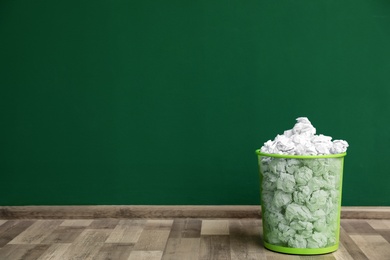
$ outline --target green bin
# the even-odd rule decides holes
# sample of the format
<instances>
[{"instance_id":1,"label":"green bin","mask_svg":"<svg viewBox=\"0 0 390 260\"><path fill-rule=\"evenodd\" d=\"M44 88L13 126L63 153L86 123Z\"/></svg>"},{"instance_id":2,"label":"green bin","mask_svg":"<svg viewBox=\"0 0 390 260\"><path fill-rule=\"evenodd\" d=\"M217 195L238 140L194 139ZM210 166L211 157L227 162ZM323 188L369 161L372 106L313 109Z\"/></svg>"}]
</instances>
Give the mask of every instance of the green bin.
<instances>
[{"instance_id":1,"label":"green bin","mask_svg":"<svg viewBox=\"0 0 390 260\"><path fill-rule=\"evenodd\" d=\"M310 255L330 253L337 250L339 245L342 181L344 158L347 153L314 156L269 154L256 150L258 157L260 176L262 217L264 244L265 248L278 252L290 254Z\"/></svg>"}]
</instances>

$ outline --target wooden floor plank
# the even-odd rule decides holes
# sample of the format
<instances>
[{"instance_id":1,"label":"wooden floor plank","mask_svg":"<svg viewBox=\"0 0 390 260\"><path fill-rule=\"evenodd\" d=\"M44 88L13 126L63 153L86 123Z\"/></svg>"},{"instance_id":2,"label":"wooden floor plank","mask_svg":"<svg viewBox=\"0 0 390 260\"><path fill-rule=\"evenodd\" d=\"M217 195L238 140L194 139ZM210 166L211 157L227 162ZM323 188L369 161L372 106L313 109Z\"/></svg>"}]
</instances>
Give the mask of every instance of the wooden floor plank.
<instances>
[{"instance_id":1,"label":"wooden floor plank","mask_svg":"<svg viewBox=\"0 0 390 260\"><path fill-rule=\"evenodd\" d=\"M145 251L162 251L164 250L169 236L170 230L169 230L147 229L149 230L143 230L137 242L134 247L134 250Z\"/></svg>"},{"instance_id":2,"label":"wooden floor plank","mask_svg":"<svg viewBox=\"0 0 390 260\"><path fill-rule=\"evenodd\" d=\"M390 246L390 230L388 229L379 229L381 230L377 230L380 235L385 239L388 241L388 242Z\"/></svg>"},{"instance_id":3,"label":"wooden floor plank","mask_svg":"<svg viewBox=\"0 0 390 260\"><path fill-rule=\"evenodd\" d=\"M112 231L110 235L105 242L110 243L130 243L135 244L138 240L141 234L144 229L143 223L133 223L133 225L128 221L120 221L120 222Z\"/></svg>"},{"instance_id":4,"label":"wooden floor plank","mask_svg":"<svg viewBox=\"0 0 390 260\"><path fill-rule=\"evenodd\" d=\"M264 253L250 252L245 253L247 254L237 254L237 252L231 252L231 260L240 260L244 259L249 260L256 260L267 259Z\"/></svg>"},{"instance_id":5,"label":"wooden floor plank","mask_svg":"<svg viewBox=\"0 0 390 260\"><path fill-rule=\"evenodd\" d=\"M334 256L336 260L354 260L347 250L344 246L342 242L340 242L339 245L339 247L337 251L333 252L333 256Z\"/></svg>"},{"instance_id":6,"label":"wooden floor plank","mask_svg":"<svg viewBox=\"0 0 390 260\"><path fill-rule=\"evenodd\" d=\"M34 247L36 245L12 245L8 244L1 248L0 249L0 259L23 259L21 258L25 255L26 251Z\"/></svg>"},{"instance_id":7,"label":"wooden floor plank","mask_svg":"<svg viewBox=\"0 0 390 260\"><path fill-rule=\"evenodd\" d=\"M0 249L0 259L13 260L13 259L34 260L39 258L50 246L51 245L40 244L42 245L24 244L9 244L4 247Z\"/></svg>"},{"instance_id":8,"label":"wooden floor plank","mask_svg":"<svg viewBox=\"0 0 390 260\"><path fill-rule=\"evenodd\" d=\"M342 226L340 229L340 239L344 245L348 252L354 260L369 260L367 257L354 241L351 238L348 234L344 229Z\"/></svg>"},{"instance_id":9,"label":"wooden floor plank","mask_svg":"<svg viewBox=\"0 0 390 260\"><path fill-rule=\"evenodd\" d=\"M0 248L7 244L23 232L32 225L34 224L34 221L28 220L17 220L13 221L9 221L0 226Z\"/></svg>"},{"instance_id":10,"label":"wooden floor plank","mask_svg":"<svg viewBox=\"0 0 390 260\"><path fill-rule=\"evenodd\" d=\"M199 258L200 238L169 238L166 245L162 259L165 260L180 260L184 259L189 260L196 260Z\"/></svg>"},{"instance_id":11,"label":"wooden floor plank","mask_svg":"<svg viewBox=\"0 0 390 260\"><path fill-rule=\"evenodd\" d=\"M13 239L13 240L8 243L10 244L39 244L55 230L61 223L61 221L57 220L37 220L30 226L24 231Z\"/></svg>"},{"instance_id":12,"label":"wooden floor plank","mask_svg":"<svg viewBox=\"0 0 390 260\"><path fill-rule=\"evenodd\" d=\"M230 248L230 240L229 236L225 235L204 235L206 236L201 236L200 241L200 247L199 258L200 260L219 259L229 260L231 259Z\"/></svg>"},{"instance_id":13,"label":"wooden floor plank","mask_svg":"<svg viewBox=\"0 0 390 260\"><path fill-rule=\"evenodd\" d=\"M203 220L202 222L201 231L201 235L228 235L229 233L229 221L227 220Z\"/></svg>"},{"instance_id":14,"label":"wooden floor plank","mask_svg":"<svg viewBox=\"0 0 390 260\"><path fill-rule=\"evenodd\" d=\"M267 250L265 254L266 254L266 259L269 260L300 260L300 256L296 255L291 255L283 254Z\"/></svg>"},{"instance_id":15,"label":"wooden floor plank","mask_svg":"<svg viewBox=\"0 0 390 260\"><path fill-rule=\"evenodd\" d=\"M37 260L62 260L64 259L63 256L66 251L72 245L69 243L55 243L50 246Z\"/></svg>"},{"instance_id":16,"label":"wooden floor plank","mask_svg":"<svg viewBox=\"0 0 390 260\"><path fill-rule=\"evenodd\" d=\"M6 220L1 220L0 218L0 226L6 222L8 221Z\"/></svg>"},{"instance_id":17,"label":"wooden floor plank","mask_svg":"<svg viewBox=\"0 0 390 260\"><path fill-rule=\"evenodd\" d=\"M374 219L372 220L366 220L366 221L370 226L376 230L379 229L390 229L390 225L387 224L384 220L380 219Z\"/></svg>"},{"instance_id":18,"label":"wooden floor plank","mask_svg":"<svg viewBox=\"0 0 390 260\"><path fill-rule=\"evenodd\" d=\"M182 237L185 238L200 238L201 234L202 221L198 219L186 219L186 220L184 224L184 229L182 232Z\"/></svg>"},{"instance_id":19,"label":"wooden floor plank","mask_svg":"<svg viewBox=\"0 0 390 260\"><path fill-rule=\"evenodd\" d=\"M93 221L92 219L86 219L88 220L82 219L73 219L69 220L65 220L59 225L62 226L77 226L86 227L90 225Z\"/></svg>"},{"instance_id":20,"label":"wooden floor plank","mask_svg":"<svg viewBox=\"0 0 390 260\"><path fill-rule=\"evenodd\" d=\"M129 257L132 250L134 246L134 244L123 244L115 243L113 244L105 243L101 248L98 253L94 260L105 260L109 259L118 260L127 260Z\"/></svg>"},{"instance_id":21,"label":"wooden floor plank","mask_svg":"<svg viewBox=\"0 0 390 260\"><path fill-rule=\"evenodd\" d=\"M185 227L185 225L186 219L174 219L173 224L172 222L171 230L169 236L169 238L180 238L182 237L182 233Z\"/></svg>"},{"instance_id":22,"label":"wooden floor plank","mask_svg":"<svg viewBox=\"0 0 390 260\"><path fill-rule=\"evenodd\" d=\"M64 253L63 255L63 259L94 259L98 253L101 248L103 247L104 243L110 234L112 230L100 229L102 230L85 229Z\"/></svg>"},{"instance_id":23,"label":"wooden floor plank","mask_svg":"<svg viewBox=\"0 0 390 260\"><path fill-rule=\"evenodd\" d=\"M4 221L2 225L0 225L0 235L4 232L5 232L14 226L18 223L22 221L19 220L9 220L5 222ZM31 224L33 223L32 221Z\"/></svg>"},{"instance_id":24,"label":"wooden floor plank","mask_svg":"<svg viewBox=\"0 0 390 260\"><path fill-rule=\"evenodd\" d=\"M350 235L351 238L359 247L369 259L385 260L384 256L388 256L387 257L388 260L390 257L390 247L388 241L385 240L382 236L378 235Z\"/></svg>"},{"instance_id":25,"label":"wooden floor plank","mask_svg":"<svg viewBox=\"0 0 390 260\"><path fill-rule=\"evenodd\" d=\"M44 239L43 238L42 243L48 244L61 243L70 243L74 242L77 237L84 231L84 228L79 226L59 226L49 235Z\"/></svg>"},{"instance_id":26,"label":"wooden floor plank","mask_svg":"<svg viewBox=\"0 0 390 260\"><path fill-rule=\"evenodd\" d=\"M162 251L132 251L128 259L129 260L161 260L163 253Z\"/></svg>"},{"instance_id":27,"label":"wooden floor plank","mask_svg":"<svg viewBox=\"0 0 390 260\"><path fill-rule=\"evenodd\" d=\"M47 249L51 246L47 244L39 244L37 245L36 245L32 248L26 251L25 255L20 259L27 260L35 260L38 258L47 251Z\"/></svg>"},{"instance_id":28,"label":"wooden floor plank","mask_svg":"<svg viewBox=\"0 0 390 260\"><path fill-rule=\"evenodd\" d=\"M92 221L92 222L88 227L88 228L93 229L114 229L118 224L120 220L118 219L114 219L111 218L107 219L96 219Z\"/></svg>"},{"instance_id":29,"label":"wooden floor plank","mask_svg":"<svg viewBox=\"0 0 390 260\"><path fill-rule=\"evenodd\" d=\"M343 220L342 219L341 224L346 231L350 234L376 234L376 232L374 228L365 220Z\"/></svg>"},{"instance_id":30,"label":"wooden floor plank","mask_svg":"<svg viewBox=\"0 0 390 260\"><path fill-rule=\"evenodd\" d=\"M152 220L147 220L144 227L145 230L153 230L157 229L161 230L165 229L166 230L170 230L172 226L173 222L173 220L161 219L150 219Z\"/></svg>"},{"instance_id":31,"label":"wooden floor plank","mask_svg":"<svg viewBox=\"0 0 390 260\"><path fill-rule=\"evenodd\" d=\"M230 220L229 224L230 244L231 258L239 260L242 259L266 259L265 249L263 247L261 239L260 226L256 223L252 221L244 220Z\"/></svg>"},{"instance_id":32,"label":"wooden floor plank","mask_svg":"<svg viewBox=\"0 0 390 260\"><path fill-rule=\"evenodd\" d=\"M97 243L93 243L86 245L79 245L73 244L66 250L62 256L62 259L92 259L90 260L95 259L100 249L103 247L104 243L100 242L95 242Z\"/></svg>"},{"instance_id":33,"label":"wooden floor plank","mask_svg":"<svg viewBox=\"0 0 390 260\"><path fill-rule=\"evenodd\" d=\"M324 255L310 255L300 256L300 259L303 260L333 260L337 259L332 255L330 254L326 254Z\"/></svg>"},{"instance_id":34,"label":"wooden floor plank","mask_svg":"<svg viewBox=\"0 0 390 260\"><path fill-rule=\"evenodd\" d=\"M172 222L171 231L169 237L170 238L182 238L180 237L187 238L200 238L201 233L202 221L203 220L197 219L175 219L173 223Z\"/></svg>"},{"instance_id":35,"label":"wooden floor plank","mask_svg":"<svg viewBox=\"0 0 390 260\"><path fill-rule=\"evenodd\" d=\"M112 231L111 230L101 229L86 229L75 239L74 244L82 243L86 244L93 243L101 242L105 242Z\"/></svg>"},{"instance_id":36,"label":"wooden floor plank","mask_svg":"<svg viewBox=\"0 0 390 260\"><path fill-rule=\"evenodd\" d=\"M386 225L390 228L390 219L384 219L382 220L385 224Z\"/></svg>"}]
</instances>

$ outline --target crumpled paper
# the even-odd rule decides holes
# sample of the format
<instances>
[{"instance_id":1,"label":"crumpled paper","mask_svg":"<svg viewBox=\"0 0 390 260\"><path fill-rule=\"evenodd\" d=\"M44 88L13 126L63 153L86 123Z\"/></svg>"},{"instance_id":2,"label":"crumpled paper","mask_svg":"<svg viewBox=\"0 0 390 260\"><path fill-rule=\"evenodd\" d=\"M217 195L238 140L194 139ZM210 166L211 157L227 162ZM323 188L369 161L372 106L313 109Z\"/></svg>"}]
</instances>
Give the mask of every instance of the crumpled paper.
<instances>
[{"instance_id":1,"label":"crumpled paper","mask_svg":"<svg viewBox=\"0 0 390 260\"><path fill-rule=\"evenodd\" d=\"M291 130L287 130L281 135L277 135L274 140L270 140L266 141L260 151L264 153L275 154L306 155L315 155L334 154L343 153L347 150L348 144L345 140L336 140L332 141L332 137L323 135L316 135L316 129L306 117L296 118L297 122Z\"/></svg>"},{"instance_id":2,"label":"crumpled paper","mask_svg":"<svg viewBox=\"0 0 390 260\"><path fill-rule=\"evenodd\" d=\"M274 195L273 200L273 204L277 207L279 208L284 206L287 205L292 202L292 195L291 193L287 193L281 190L277 190Z\"/></svg>"},{"instance_id":3,"label":"crumpled paper","mask_svg":"<svg viewBox=\"0 0 390 260\"><path fill-rule=\"evenodd\" d=\"M282 172L276 182L277 189L281 190L287 193L291 193L294 191L296 183L296 181L293 175L292 175L285 173Z\"/></svg>"},{"instance_id":4,"label":"crumpled paper","mask_svg":"<svg viewBox=\"0 0 390 260\"><path fill-rule=\"evenodd\" d=\"M312 219L312 216L310 211L306 206L293 203L292 203L288 205L287 206L285 212L285 216L288 221L296 220L301 221L307 221Z\"/></svg>"},{"instance_id":5,"label":"crumpled paper","mask_svg":"<svg viewBox=\"0 0 390 260\"><path fill-rule=\"evenodd\" d=\"M289 247L298 248L306 248L307 246L307 241L305 237L303 235L295 234L296 235L288 240L288 245Z\"/></svg>"},{"instance_id":6,"label":"crumpled paper","mask_svg":"<svg viewBox=\"0 0 390 260\"><path fill-rule=\"evenodd\" d=\"M313 171L309 168L305 166L298 168L294 171L294 175L297 185L301 186L303 185L307 185L308 181L309 182L313 175Z\"/></svg>"},{"instance_id":7,"label":"crumpled paper","mask_svg":"<svg viewBox=\"0 0 390 260\"><path fill-rule=\"evenodd\" d=\"M260 169L262 180L262 199L265 241L272 244L281 246L299 248L319 248L332 246L336 243L336 239L338 227L339 207L341 199L341 195L339 190L340 186L342 169L342 158L321 158L318 163L312 162L318 159L291 159L267 157L266 163L260 163ZM296 167L294 171L287 171L292 166ZM278 169L279 173L275 173L273 169ZM321 171L321 174L317 174L316 171ZM272 168L266 165L272 165Z\"/></svg>"},{"instance_id":8,"label":"crumpled paper","mask_svg":"<svg viewBox=\"0 0 390 260\"><path fill-rule=\"evenodd\" d=\"M311 237L307 239L307 247L310 248L322 248L326 246L328 240L325 234L318 232L314 232L312 236Z\"/></svg>"}]
</instances>

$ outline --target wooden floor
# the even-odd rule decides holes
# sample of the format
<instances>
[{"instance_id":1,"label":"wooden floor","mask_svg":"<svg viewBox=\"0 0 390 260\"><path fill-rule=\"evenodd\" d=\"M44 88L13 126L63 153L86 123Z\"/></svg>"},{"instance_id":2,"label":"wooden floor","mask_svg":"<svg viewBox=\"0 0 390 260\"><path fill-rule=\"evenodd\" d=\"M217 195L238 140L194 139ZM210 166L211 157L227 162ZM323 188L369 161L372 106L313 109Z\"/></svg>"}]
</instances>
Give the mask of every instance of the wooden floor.
<instances>
[{"instance_id":1,"label":"wooden floor","mask_svg":"<svg viewBox=\"0 0 390 260\"><path fill-rule=\"evenodd\" d=\"M390 220L368 220L346 219L341 221L341 244L339 250L331 254L316 256L290 256L269 251L263 247L262 241L261 219L84 219L36 220L22 219L14 220L0 220L0 260L35 259L112 259L147 260L174 259L182 260L201 259L268 259L272 260L285 259L332 259L355 260L361 259L390 260Z\"/></svg>"}]
</instances>

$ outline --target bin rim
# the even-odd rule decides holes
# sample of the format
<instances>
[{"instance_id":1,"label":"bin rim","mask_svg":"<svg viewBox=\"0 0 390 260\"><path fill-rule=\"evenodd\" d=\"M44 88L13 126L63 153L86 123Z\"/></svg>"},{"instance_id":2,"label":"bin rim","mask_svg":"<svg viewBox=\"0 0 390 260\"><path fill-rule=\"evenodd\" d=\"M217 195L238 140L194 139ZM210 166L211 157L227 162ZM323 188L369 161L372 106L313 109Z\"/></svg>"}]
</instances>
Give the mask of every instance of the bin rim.
<instances>
[{"instance_id":1,"label":"bin rim","mask_svg":"<svg viewBox=\"0 0 390 260\"><path fill-rule=\"evenodd\" d=\"M265 157L285 158L308 159L327 158L337 158L346 156L347 153L346 152L337 154L317 155L298 155L280 154L270 154L261 152L260 149L257 149L256 152L257 155Z\"/></svg>"}]
</instances>

